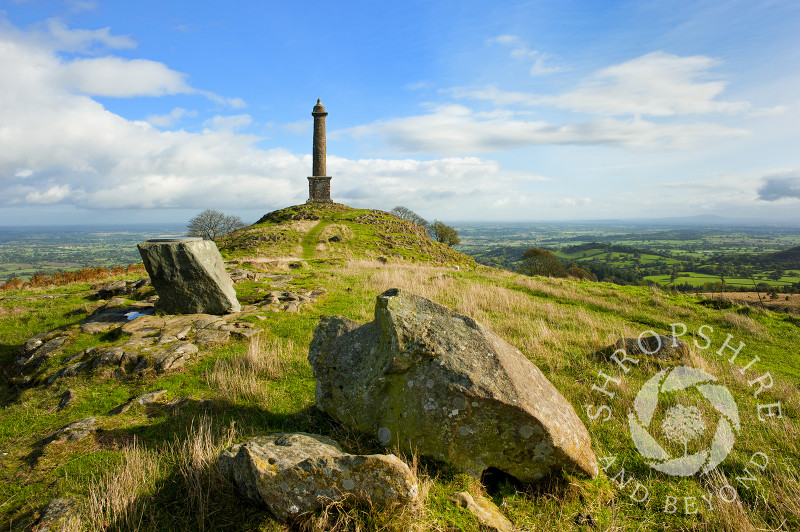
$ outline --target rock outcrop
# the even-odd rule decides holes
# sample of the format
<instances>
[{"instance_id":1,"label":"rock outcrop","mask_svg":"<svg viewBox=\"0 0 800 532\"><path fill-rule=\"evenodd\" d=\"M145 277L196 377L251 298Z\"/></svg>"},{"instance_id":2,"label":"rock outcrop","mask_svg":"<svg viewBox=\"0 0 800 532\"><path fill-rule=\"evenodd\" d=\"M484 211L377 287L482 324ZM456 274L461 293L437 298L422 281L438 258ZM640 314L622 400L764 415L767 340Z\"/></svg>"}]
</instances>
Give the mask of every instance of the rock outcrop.
<instances>
[{"instance_id":1,"label":"rock outcrop","mask_svg":"<svg viewBox=\"0 0 800 532\"><path fill-rule=\"evenodd\" d=\"M418 486L414 476L406 464L393 455L353 455L344 453L336 442L324 436L302 433L285 434L279 433L254 438L221 453L219 459L219 469L235 482L241 493L256 504L265 506L279 519L286 520L338 501L367 503L376 508L414 503L418 496Z\"/></svg>"},{"instance_id":2,"label":"rock outcrop","mask_svg":"<svg viewBox=\"0 0 800 532\"><path fill-rule=\"evenodd\" d=\"M213 314L226 314L240 311L241 307L237 299L231 279L226 272L222 258L214 242L195 238L181 239L152 239L137 245L154 288L159 296L159 309L172 314L204 313Z\"/></svg>"},{"instance_id":3,"label":"rock outcrop","mask_svg":"<svg viewBox=\"0 0 800 532\"><path fill-rule=\"evenodd\" d=\"M496 468L524 481L535 481L560 468L594 477L599 473L588 432L568 401L562 396L535 365L518 350L475 321L421 297L394 288L378 296L374 321L363 325L343 317L324 317L317 328L308 353L316 381L316 406L350 427L375 435L381 443L443 460L476 476L489 468Z\"/></svg>"}]
</instances>

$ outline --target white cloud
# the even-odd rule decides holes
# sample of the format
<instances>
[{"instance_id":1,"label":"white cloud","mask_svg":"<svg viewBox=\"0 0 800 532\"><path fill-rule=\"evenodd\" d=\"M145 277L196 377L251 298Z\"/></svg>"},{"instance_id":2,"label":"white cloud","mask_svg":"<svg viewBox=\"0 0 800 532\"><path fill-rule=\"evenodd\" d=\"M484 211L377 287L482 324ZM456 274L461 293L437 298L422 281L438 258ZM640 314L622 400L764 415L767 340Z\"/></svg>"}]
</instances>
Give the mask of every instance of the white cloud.
<instances>
[{"instance_id":1,"label":"white cloud","mask_svg":"<svg viewBox=\"0 0 800 532\"><path fill-rule=\"evenodd\" d=\"M564 67L551 63L552 59L549 54L536 50L529 49L520 37L512 35L503 35L487 40L487 44L498 44L512 47L510 54L511 57L524 60L532 60L533 64L530 69L530 75L537 76L560 72L566 70Z\"/></svg>"},{"instance_id":2,"label":"white cloud","mask_svg":"<svg viewBox=\"0 0 800 532\"><path fill-rule=\"evenodd\" d=\"M187 83L185 74L172 70L162 63L144 59L125 59L113 56L95 57L60 58L55 52L62 52L97 55L110 49L135 48L137 44L127 36L112 35L109 28L94 30L70 29L59 19L50 19L41 24L36 25L33 31L25 33L19 31L0 13L0 46L5 47L0 52L5 60L15 63L19 74L24 75L35 72L39 75L41 67L47 66L46 84L58 89L66 86L78 92L95 96L120 97L159 96L174 94L199 94L217 103L234 108L246 108L246 103L240 98L223 97L209 91L195 89ZM44 86L36 86L35 90L44 90ZM16 86L23 86L23 79Z\"/></svg>"},{"instance_id":3,"label":"white cloud","mask_svg":"<svg viewBox=\"0 0 800 532\"><path fill-rule=\"evenodd\" d=\"M162 115L148 115L145 120L150 124L157 127L169 127L171 126L184 117L197 117L197 111L193 110L188 112L185 108L176 107L169 113Z\"/></svg>"},{"instance_id":4,"label":"white cloud","mask_svg":"<svg viewBox=\"0 0 800 532\"><path fill-rule=\"evenodd\" d=\"M62 185L53 185L46 189L42 190L34 190L28 193L25 197L26 203L33 204L50 204L59 202L70 196L72 191L69 185L66 184Z\"/></svg>"},{"instance_id":5,"label":"white cloud","mask_svg":"<svg viewBox=\"0 0 800 532\"><path fill-rule=\"evenodd\" d=\"M519 36L505 34L492 38L488 39L486 42L489 44L514 45L521 45L522 41Z\"/></svg>"},{"instance_id":6,"label":"white cloud","mask_svg":"<svg viewBox=\"0 0 800 532\"><path fill-rule=\"evenodd\" d=\"M223 116L219 115L215 116L210 119L203 122L203 126L212 130L234 132L249 126L253 121L251 116L247 114L242 114L236 115Z\"/></svg>"},{"instance_id":7,"label":"white cloud","mask_svg":"<svg viewBox=\"0 0 800 532\"><path fill-rule=\"evenodd\" d=\"M747 111L751 105L746 102L719 101L715 99L725 90L725 81L701 81L718 62L706 56L681 57L663 52L653 52L629 61L602 69L587 79L576 89L557 96L541 97L537 103L549 104L559 108L588 113L606 115L626 115L663 116Z\"/></svg>"},{"instance_id":8,"label":"white cloud","mask_svg":"<svg viewBox=\"0 0 800 532\"><path fill-rule=\"evenodd\" d=\"M70 52L89 53L97 51L100 47L111 49L131 49L136 47L136 43L130 37L122 35L112 35L108 27L96 30L74 29L69 29L63 21L53 18L44 22L44 29L40 29L33 35L38 39L59 51Z\"/></svg>"},{"instance_id":9,"label":"white cloud","mask_svg":"<svg viewBox=\"0 0 800 532\"><path fill-rule=\"evenodd\" d=\"M638 119L623 120L604 118L578 123L554 125L541 121L520 120L501 115L497 118L482 118L463 106L442 106L428 114L380 122L336 132L356 136L380 135L388 145L401 152L459 155L502 151L525 146L549 144L600 144L639 148L693 149L713 139L742 137L748 134L746 130L729 128L709 123L681 124L661 124Z\"/></svg>"},{"instance_id":10,"label":"white cloud","mask_svg":"<svg viewBox=\"0 0 800 532\"><path fill-rule=\"evenodd\" d=\"M123 89L110 79L92 80L90 75L104 63L121 76L127 76L129 62L103 59L88 60L73 69L70 86L65 81L63 61L49 48L0 32L0 61L5 70L0 82L0 117L0 204L17 206L57 204L72 205L83 208L191 208L254 209L302 203L307 197L307 177L311 169L311 155L296 155L281 149L258 150L256 143L264 139L236 132L254 121L246 114L213 117L204 123L206 129L199 133L183 131L160 131L152 125L166 127L193 112L177 107L165 115L148 115L148 122L127 120L106 109L86 93L117 94L187 90L182 76L149 61L141 71L149 80ZM518 188L545 178L529 173L504 171L497 162L474 157L448 158L426 161L373 159L353 160L330 156L327 164L334 178L334 199L356 205L394 207L385 201L426 206L436 205L444 198L458 199L477 209L504 195L519 195ZM436 110L463 119L471 119L471 110L462 106L451 106ZM82 87L81 93L72 89L73 84Z\"/></svg>"},{"instance_id":11,"label":"white cloud","mask_svg":"<svg viewBox=\"0 0 800 532\"><path fill-rule=\"evenodd\" d=\"M483 88L473 88L459 87L441 91L449 94L458 99L469 99L489 101L498 106L523 105L532 105L540 98L534 94L517 91L502 91L492 84Z\"/></svg>"},{"instance_id":12,"label":"white cloud","mask_svg":"<svg viewBox=\"0 0 800 532\"><path fill-rule=\"evenodd\" d=\"M665 116L721 113L737 113L750 111L752 107L749 102L717 100L727 85L724 81L704 81L717 61L705 56L681 57L661 52L654 52L620 64L601 69L583 80L576 88L557 95L548 95L516 91L503 91L492 85L482 88L457 88L449 90L455 97L489 101L500 106L514 105L552 107L578 112L608 116ZM786 112L786 107L777 107L751 111L762 114L780 114Z\"/></svg>"},{"instance_id":13,"label":"white cloud","mask_svg":"<svg viewBox=\"0 0 800 532\"><path fill-rule=\"evenodd\" d=\"M60 74L62 82L80 92L91 95L115 97L160 96L169 94L190 93L195 91L185 82L186 75L170 69L162 63L140 59L130 60L114 57L102 57L104 58L76 59L63 65Z\"/></svg>"}]
</instances>

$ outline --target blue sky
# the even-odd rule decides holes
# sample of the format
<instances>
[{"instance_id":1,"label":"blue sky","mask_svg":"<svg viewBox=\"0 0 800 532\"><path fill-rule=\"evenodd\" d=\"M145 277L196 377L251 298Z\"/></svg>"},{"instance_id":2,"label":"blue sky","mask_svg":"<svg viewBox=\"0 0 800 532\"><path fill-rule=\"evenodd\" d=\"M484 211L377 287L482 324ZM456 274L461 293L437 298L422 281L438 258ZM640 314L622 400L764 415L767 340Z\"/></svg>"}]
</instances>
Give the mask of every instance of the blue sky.
<instances>
[{"instance_id":1,"label":"blue sky","mask_svg":"<svg viewBox=\"0 0 800 532\"><path fill-rule=\"evenodd\" d=\"M0 4L0 225L66 223L183 222L203 208L215 208L252 222L266 212L305 201L311 165L311 110L318 97L328 109L328 167L334 200L356 207L388 209L401 204L428 218L450 221L615 219L709 214L799 222L800 210L800 3L793 1L598 2L594 1L257 2L143 1L133 2L16 0Z\"/></svg>"}]
</instances>

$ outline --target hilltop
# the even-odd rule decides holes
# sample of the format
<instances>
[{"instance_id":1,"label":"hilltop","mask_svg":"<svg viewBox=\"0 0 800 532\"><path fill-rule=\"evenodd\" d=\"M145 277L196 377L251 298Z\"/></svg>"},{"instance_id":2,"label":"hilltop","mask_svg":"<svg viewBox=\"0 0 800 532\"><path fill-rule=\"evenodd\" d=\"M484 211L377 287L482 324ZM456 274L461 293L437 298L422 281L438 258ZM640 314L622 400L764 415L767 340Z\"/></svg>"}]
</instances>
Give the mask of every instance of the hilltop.
<instances>
[{"instance_id":1,"label":"hilltop","mask_svg":"<svg viewBox=\"0 0 800 532\"><path fill-rule=\"evenodd\" d=\"M303 260L376 259L447 265L475 265L473 259L431 239L423 227L380 210L355 209L344 204L305 204L274 211L266 214L253 225L234 232L218 240L218 246L225 256L232 259L242 258Z\"/></svg>"},{"instance_id":2,"label":"hilltop","mask_svg":"<svg viewBox=\"0 0 800 532\"><path fill-rule=\"evenodd\" d=\"M449 500L456 492L486 493L519 530L742 530L800 528L796 494L800 489L800 425L797 407L800 402L800 321L790 316L735 304L717 310L694 295L664 292L656 288L527 276L474 264L469 258L429 239L422 229L382 211L362 210L339 205L303 205L276 211L218 242L236 280L236 293L245 310L222 320L196 319L184 337L200 348L183 366L159 371L118 372L100 364L69 372L82 359L96 360L117 347L167 337L165 320L150 315L141 327L86 326L105 312L123 313L152 301L153 292L145 286L111 297L109 285L81 283L7 291L0 294L0 402L0 520L7 529L24 529L35 521L49 501L61 497L78 501L70 530L292 530L261 509L244 503L233 487L215 471L217 453L252 436L275 431L303 431L331 436L349 452L367 454L391 452L372 436L353 432L315 409L315 382L306 357L320 315L341 315L361 323L372 320L376 295L397 287L436 301L489 327L531 359L570 403L589 431L603 472L594 480L558 474L537 484L519 485L511 479L486 477L484 485L440 462L405 456L420 478L424 505L412 511L372 514L368 509L332 510L326 515L309 517L299 525L307 530L480 530L476 518ZM672 477L650 468L630 440L628 415L640 389L658 373L681 365L708 371L735 397L741 422L731 454L712 475ZM646 330L670 335L674 324L685 324L688 352L679 362L642 359L625 372L607 357L619 337L635 338ZM18 374L17 360L26 343L37 334L45 344L62 337L26 380ZM97 429L82 439L51 440L63 426L93 416ZM719 495L729 483L737 487L736 501L726 504ZM703 409L709 440L719 414ZM756 395L759 377L769 372L775 384ZM782 418L770 417L759 405L781 404ZM770 460L763 470L750 462L759 451ZM142 274L134 271L107 280L128 279L131 287ZM683 455L684 445L667 442L667 452ZM733 363L728 348L745 343ZM640 500L639 483L648 489L648 499ZM673 496L678 511L665 512ZM712 493L712 511L701 497ZM595 390L605 385L613 399ZM743 487L736 478L755 477Z\"/></svg>"}]
</instances>

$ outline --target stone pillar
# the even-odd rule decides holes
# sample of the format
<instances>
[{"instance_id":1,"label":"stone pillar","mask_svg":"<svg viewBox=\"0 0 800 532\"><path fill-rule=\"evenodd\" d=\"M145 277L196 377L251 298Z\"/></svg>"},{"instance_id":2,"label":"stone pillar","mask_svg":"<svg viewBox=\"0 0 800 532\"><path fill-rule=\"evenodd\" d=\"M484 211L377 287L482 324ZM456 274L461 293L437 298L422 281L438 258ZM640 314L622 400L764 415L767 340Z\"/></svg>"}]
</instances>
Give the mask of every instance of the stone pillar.
<instances>
[{"instance_id":1,"label":"stone pillar","mask_svg":"<svg viewBox=\"0 0 800 532\"><path fill-rule=\"evenodd\" d=\"M312 176L326 176L326 133L325 118L328 114L323 106L319 98L312 112L314 119L313 148L313 169Z\"/></svg>"},{"instance_id":2,"label":"stone pillar","mask_svg":"<svg viewBox=\"0 0 800 532\"><path fill-rule=\"evenodd\" d=\"M325 118L328 114L322 104L319 98L311 114L314 118L313 152L312 153L313 163L312 176L308 177L309 185L309 198L307 203L331 203L330 192L330 183L331 177L326 176L326 133Z\"/></svg>"}]
</instances>

